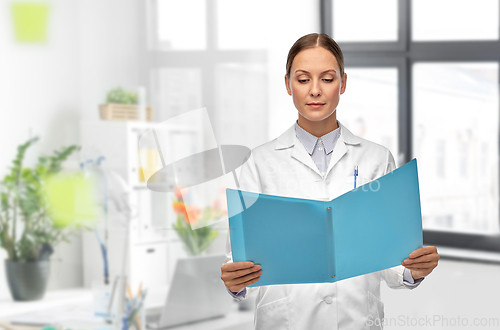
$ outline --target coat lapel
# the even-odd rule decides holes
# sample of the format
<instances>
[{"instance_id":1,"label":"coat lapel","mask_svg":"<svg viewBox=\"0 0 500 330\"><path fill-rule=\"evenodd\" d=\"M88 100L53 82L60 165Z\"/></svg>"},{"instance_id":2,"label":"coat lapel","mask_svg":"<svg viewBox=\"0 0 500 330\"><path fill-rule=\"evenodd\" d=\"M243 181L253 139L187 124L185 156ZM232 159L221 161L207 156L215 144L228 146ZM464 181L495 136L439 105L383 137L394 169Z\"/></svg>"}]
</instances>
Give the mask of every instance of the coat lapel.
<instances>
[{"instance_id":1,"label":"coat lapel","mask_svg":"<svg viewBox=\"0 0 500 330\"><path fill-rule=\"evenodd\" d=\"M275 150L280 150L285 149L292 148L291 153L291 157L297 160L307 166L314 171L320 175L319 171L316 165L300 141L296 136L295 131L295 122L290 128L285 131L282 135L277 138L275 145Z\"/></svg>"},{"instance_id":2,"label":"coat lapel","mask_svg":"<svg viewBox=\"0 0 500 330\"><path fill-rule=\"evenodd\" d=\"M313 160L311 156L306 150L298 138L294 135L295 139L295 141L293 149L290 156L301 162L313 170L319 175L321 176L319 170Z\"/></svg>"},{"instance_id":3,"label":"coat lapel","mask_svg":"<svg viewBox=\"0 0 500 330\"><path fill-rule=\"evenodd\" d=\"M337 164L348 151L347 145L356 145L360 143L361 139L348 130L344 125L337 121L340 128L340 135L338 140L334 148L332 156L326 173L328 174L333 167Z\"/></svg>"}]
</instances>

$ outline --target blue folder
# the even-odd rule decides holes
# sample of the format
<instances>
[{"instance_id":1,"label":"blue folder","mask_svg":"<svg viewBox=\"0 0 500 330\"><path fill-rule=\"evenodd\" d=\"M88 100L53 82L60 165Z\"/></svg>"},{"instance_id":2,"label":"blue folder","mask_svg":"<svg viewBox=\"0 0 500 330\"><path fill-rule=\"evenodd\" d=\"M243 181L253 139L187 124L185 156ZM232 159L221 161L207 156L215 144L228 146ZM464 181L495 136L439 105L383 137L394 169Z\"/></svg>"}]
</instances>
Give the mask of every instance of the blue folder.
<instances>
[{"instance_id":1,"label":"blue folder","mask_svg":"<svg viewBox=\"0 0 500 330\"><path fill-rule=\"evenodd\" d=\"M423 246L421 212L416 158L408 163L381 177L329 201L295 198L256 193L242 190L226 189L229 220L232 257L234 262L250 261L261 265L262 273L260 280L249 287L280 284L319 283L333 282L397 266L413 251Z\"/></svg>"}]
</instances>

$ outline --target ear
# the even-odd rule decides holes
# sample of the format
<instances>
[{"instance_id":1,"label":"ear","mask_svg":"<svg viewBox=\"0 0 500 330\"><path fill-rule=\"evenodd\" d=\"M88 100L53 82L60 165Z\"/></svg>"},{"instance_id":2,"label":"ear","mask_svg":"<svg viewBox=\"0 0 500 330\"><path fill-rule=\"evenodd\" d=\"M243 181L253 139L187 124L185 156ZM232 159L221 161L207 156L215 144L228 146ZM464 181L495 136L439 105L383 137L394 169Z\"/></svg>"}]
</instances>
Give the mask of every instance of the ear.
<instances>
[{"instance_id":1,"label":"ear","mask_svg":"<svg viewBox=\"0 0 500 330\"><path fill-rule=\"evenodd\" d=\"M285 83L288 95L290 95L291 97L292 93L289 85L289 81L287 75L285 75Z\"/></svg>"},{"instance_id":2,"label":"ear","mask_svg":"<svg viewBox=\"0 0 500 330\"><path fill-rule=\"evenodd\" d=\"M343 94L345 92L347 79L347 75L348 74L344 73L344 76L342 80L342 85L341 89L340 94Z\"/></svg>"}]
</instances>

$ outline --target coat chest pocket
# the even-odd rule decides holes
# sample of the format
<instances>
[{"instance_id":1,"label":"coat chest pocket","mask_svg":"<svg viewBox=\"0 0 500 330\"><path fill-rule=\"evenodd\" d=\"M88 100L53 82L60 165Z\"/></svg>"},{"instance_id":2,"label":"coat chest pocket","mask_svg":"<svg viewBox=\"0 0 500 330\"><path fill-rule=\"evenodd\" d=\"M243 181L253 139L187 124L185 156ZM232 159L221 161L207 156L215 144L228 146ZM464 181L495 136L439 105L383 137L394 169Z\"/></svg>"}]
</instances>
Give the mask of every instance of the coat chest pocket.
<instances>
[{"instance_id":1,"label":"coat chest pocket","mask_svg":"<svg viewBox=\"0 0 500 330\"><path fill-rule=\"evenodd\" d=\"M290 329L290 324L289 326L290 319L289 315L288 296L280 299L273 301L257 307L255 313L254 324L255 330L286 330Z\"/></svg>"}]
</instances>

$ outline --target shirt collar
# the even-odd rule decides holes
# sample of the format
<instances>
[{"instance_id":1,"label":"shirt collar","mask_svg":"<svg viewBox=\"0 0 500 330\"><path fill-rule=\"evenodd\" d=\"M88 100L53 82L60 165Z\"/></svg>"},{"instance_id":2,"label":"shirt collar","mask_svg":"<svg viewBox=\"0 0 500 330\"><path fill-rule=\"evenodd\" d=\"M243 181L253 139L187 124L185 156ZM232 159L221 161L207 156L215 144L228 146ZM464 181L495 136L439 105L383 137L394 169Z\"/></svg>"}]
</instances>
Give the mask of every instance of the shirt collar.
<instances>
[{"instance_id":1,"label":"shirt collar","mask_svg":"<svg viewBox=\"0 0 500 330\"><path fill-rule=\"evenodd\" d=\"M275 143L274 144L275 150L281 150L290 148L295 145L295 139L297 139L295 132L295 121L288 129L275 139ZM337 123L340 128L339 139L342 143L350 145L357 145L361 143L362 139L351 132L343 125L341 121L337 120Z\"/></svg>"},{"instance_id":2,"label":"shirt collar","mask_svg":"<svg viewBox=\"0 0 500 330\"><path fill-rule=\"evenodd\" d=\"M301 142L304 146L307 151L311 156L318 141L318 138L306 131L298 125L298 120L296 120L295 125L295 133L297 137ZM340 127L338 124L338 128L320 137L323 143L327 155L332 152L337 141L340 135Z\"/></svg>"}]
</instances>

